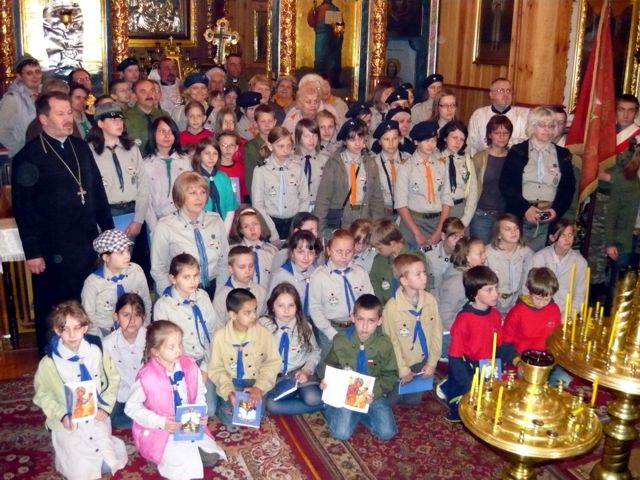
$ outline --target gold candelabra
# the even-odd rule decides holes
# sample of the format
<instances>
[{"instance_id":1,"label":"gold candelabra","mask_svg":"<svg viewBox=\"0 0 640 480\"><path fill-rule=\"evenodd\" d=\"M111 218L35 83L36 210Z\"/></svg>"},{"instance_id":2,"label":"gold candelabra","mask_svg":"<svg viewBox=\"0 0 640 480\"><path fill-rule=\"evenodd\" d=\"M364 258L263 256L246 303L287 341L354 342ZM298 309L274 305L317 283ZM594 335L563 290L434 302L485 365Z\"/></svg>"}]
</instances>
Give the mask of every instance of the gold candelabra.
<instances>
[{"instance_id":1,"label":"gold candelabra","mask_svg":"<svg viewBox=\"0 0 640 480\"><path fill-rule=\"evenodd\" d=\"M565 458L581 454L596 446L602 434L602 426L592 408L586 403L581 395L573 395L564 389L561 381L556 388L547 384L549 374L554 364L554 357L545 351L528 350L523 353L518 367L521 379L517 379L516 372L509 372L507 380L498 380L491 373L486 380L482 372L476 372L471 389L460 401L459 412L463 423L473 434L499 450L509 462L503 474L503 479L522 480L535 478L534 463L543 460Z\"/></svg>"},{"instance_id":2,"label":"gold candelabra","mask_svg":"<svg viewBox=\"0 0 640 480\"><path fill-rule=\"evenodd\" d=\"M628 467L632 443L639 436L633 424L640 418L640 286L637 272L628 271L618 283L612 311L616 313L606 321L600 313L592 319L590 312L585 315L575 315L550 337L547 344L561 366L580 377L594 382L594 389L597 384L612 389L616 398L609 403L608 410L611 420L604 428L605 440L602 459L591 472L591 480L625 480L633 478Z\"/></svg>"}]
</instances>

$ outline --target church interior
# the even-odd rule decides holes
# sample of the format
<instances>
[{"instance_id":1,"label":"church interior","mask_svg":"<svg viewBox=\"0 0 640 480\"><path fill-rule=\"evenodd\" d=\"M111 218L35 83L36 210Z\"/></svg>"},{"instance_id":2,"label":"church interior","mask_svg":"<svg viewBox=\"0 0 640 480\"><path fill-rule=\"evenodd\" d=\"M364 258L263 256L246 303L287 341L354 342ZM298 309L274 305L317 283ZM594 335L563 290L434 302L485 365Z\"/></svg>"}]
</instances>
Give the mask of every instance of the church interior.
<instances>
[{"instance_id":1,"label":"church interior","mask_svg":"<svg viewBox=\"0 0 640 480\"><path fill-rule=\"evenodd\" d=\"M495 79L510 82L511 105L528 109L554 107L568 118L562 134L566 134L577 114L582 90L592 77L587 64L600 45L601 17L609 7L613 75L607 91L610 107L620 95L640 96L640 0L50 0L0 0L0 97L9 91L22 58L28 54L39 62L43 76L66 79L78 67L89 73L91 88L86 111L96 112L92 102L111 93L108 86L122 75L122 63L133 59L143 77L156 78L162 60L175 61L179 104L185 78L220 68L243 90L254 75L265 75L274 93L279 78L318 73L330 84L329 96L346 105L367 103L373 109L378 84L389 85L393 91L409 84L416 104L430 99L427 87L437 79L445 90L454 92L455 117L467 125L474 111L489 104ZM524 362L520 372L481 378L460 401L461 424L445 421L448 405L437 397L435 384L447 376L447 362L438 362L432 391L426 392L420 405L393 407L400 434L386 443L359 426L350 441L332 439L324 417L319 412L297 416L268 415L259 429L210 425L217 442L226 450L229 460L208 470L204 478L379 479L386 477L432 479L640 479L640 381L635 370L640 361L640 305L637 246L640 221L633 230L635 263L626 265L627 276L615 287L590 281L592 272L574 281L586 285L586 304L574 318L564 311L564 324L548 343L558 365L570 371L574 379L563 386L545 384L551 365L537 357ZM32 402L34 374L41 358L36 347L33 276L26 264L11 200L12 156L8 145L0 146L0 453L0 475L4 478L62 478L54 466L53 451L42 413ZM162 478L154 465L138 454L129 430L113 429L126 442L129 464L112 478ZM589 243L592 226L590 218L580 227L579 248ZM332 8L320 28L311 17L327 2ZM231 75L226 62L231 58L241 59L241 74ZM574 156L577 190L580 172ZM607 301L607 315L598 310ZM596 186L584 195L596 196ZM633 125L640 129L637 115Z\"/></svg>"}]
</instances>

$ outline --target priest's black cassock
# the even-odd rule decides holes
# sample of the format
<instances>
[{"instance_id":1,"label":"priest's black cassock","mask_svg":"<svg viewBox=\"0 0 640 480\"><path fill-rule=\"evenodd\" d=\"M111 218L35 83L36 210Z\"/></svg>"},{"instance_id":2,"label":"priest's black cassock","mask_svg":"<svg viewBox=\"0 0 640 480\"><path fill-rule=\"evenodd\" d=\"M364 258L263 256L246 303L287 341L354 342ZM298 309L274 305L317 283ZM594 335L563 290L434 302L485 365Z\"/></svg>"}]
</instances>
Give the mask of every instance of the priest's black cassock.
<instances>
[{"instance_id":1,"label":"priest's black cassock","mask_svg":"<svg viewBox=\"0 0 640 480\"><path fill-rule=\"evenodd\" d=\"M27 260L43 257L46 265L43 273L32 275L36 324L36 333L39 352L43 355L48 333L47 317L55 304L68 299L79 299L84 279L92 272L97 256L92 247L92 242L99 232L98 227L102 230L114 228L107 199L100 174L88 145L82 140L75 137L67 137L63 142L44 133L31 141L14 157L12 167L12 186L13 210Z\"/></svg>"}]
</instances>

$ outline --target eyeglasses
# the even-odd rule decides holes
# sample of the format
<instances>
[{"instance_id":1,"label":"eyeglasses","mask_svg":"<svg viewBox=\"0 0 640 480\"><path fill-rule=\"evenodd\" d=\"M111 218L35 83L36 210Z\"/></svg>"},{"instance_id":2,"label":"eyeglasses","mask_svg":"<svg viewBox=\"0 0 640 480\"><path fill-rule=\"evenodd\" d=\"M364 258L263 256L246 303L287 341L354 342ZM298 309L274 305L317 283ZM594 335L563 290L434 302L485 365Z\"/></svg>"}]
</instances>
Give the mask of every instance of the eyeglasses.
<instances>
[{"instance_id":1,"label":"eyeglasses","mask_svg":"<svg viewBox=\"0 0 640 480\"><path fill-rule=\"evenodd\" d=\"M227 149L234 148L236 147L236 143L232 144L221 143L220 146L223 149Z\"/></svg>"},{"instance_id":2,"label":"eyeglasses","mask_svg":"<svg viewBox=\"0 0 640 480\"><path fill-rule=\"evenodd\" d=\"M497 88L492 91L499 93L500 94L508 93L508 94L512 93L512 89L510 88Z\"/></svg>"},{"instance_id":3,"label":"eyeglasses","mask_svg":"<svg viewBox=\"0 0 640 480\"><path fill-rule=\"evenodd\" d=\"M536 126L542 129L555 129L556 125L556 124L552 122L553 123L537 123Z\"/></svg>"},{"instance_id":4,"label":"eyeglasses","mask_svg":"<svg viewBox=\"0 0 640 480\"><path fill-rule=\"evenodd\" d=\"M453 103L455 104L439 104L440 109L441 108L448 109L453 109L457 107L457 104Z\"/></svg>"},{"instance_id":5,"label":"eyeglasses","mask_svg":"<svg viewBox=\"0 0 640 480\"><path fill-rule=\"evenodd\" d=\"M353 254L353 250L349 249L345 250L333 250L332 248L331 252L338 255L343 256L348 256Z\"/></svg>"}]
</instances>

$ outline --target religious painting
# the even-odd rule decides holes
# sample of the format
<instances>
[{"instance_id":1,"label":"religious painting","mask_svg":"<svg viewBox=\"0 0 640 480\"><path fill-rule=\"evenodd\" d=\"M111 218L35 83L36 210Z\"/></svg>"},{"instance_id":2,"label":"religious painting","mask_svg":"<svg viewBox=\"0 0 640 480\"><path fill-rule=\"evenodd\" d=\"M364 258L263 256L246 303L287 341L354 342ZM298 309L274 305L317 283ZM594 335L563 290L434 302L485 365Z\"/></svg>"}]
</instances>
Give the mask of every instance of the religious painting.
<instances>
[{"instance_id":1,"label":"religious painting","mask_svg":"<svg viewBox=\"0 0 640 480\"><path fill-rule=\"evenodd\" d=\"M51 0L30 0L18 2L20 14L19 36L21 40L18 55L28 53L39 61L44 74L65 77L75 68L82 67L90 73L93 84L98 92L107 81L107 61L106 6L104 1L98 0L69 1Z\"/></svg>"},{"instance_id":2,"label":"religious painting","mask_svg":"<svg viewBox=\"0 0 640 480\"><path fill-rule=\"evenodd\" d=\"M357 95L358 81L360 74L361 36L366 37L366 28L362 31L364 13L361 3L350 0L301 0L296 2L296 25L295 29L296 47L295 66L298 76L312 72L326 75L338 95L352 98Z\"/></svg>"},{"instance_id":3,"label":"religious painting","mask_svg":"<svg viewBox=\"0 0 640 480\"><path fill-rule=\"evenodd\" d=\"M611 29L613 52L615 94L630 93L637 95L640 93L640 87L638 80L640 69L634 56L639 48L636 39L640 38L639 23L640 11L639 0L611 0ZM574 110L578 98L581 81L585 74L589 57L595 43L601 14L602 0L579 0L578 23L574 27L572 37L576 39L573 62L568 73L571 79L571 87L568 105L570 111Z\"/></svg>"},{"instance_id":4,"label":"religious painting","mask_svg":"<svg viewBox=\"0 0 640 480\"><path fill-rule=\"evenodd\" d=\"M153 46L156 42L167 43L170 38L176 43L180 43L184 46L194 46L196 42L195 33L196 29L195 0L127 0L128 18L129 46L137 47Z\"/></svg>"},{"instance_id":5,"label":"religious painting","mask_svg":"<svg viewBox=\"0 0 640 480\"><path fill-rule=\"evenodd\" d=\"M513 23L514 0L477 0L476 27L474 45L474 64L508 65L511 45L511 38Z\"/></svg>"},{"instance_id":6,"label":"religious painting","mask_svg":"<svg viewBox=\"0 0 640 480\"><path fill-rule=\"evenodd\" d=\"M422 18L422 14L423 0L390 0L388 10L387 33L388 37L417 37L421 36L421 30L422 22L417 20Z\"/></svg>"}]
</instances>

